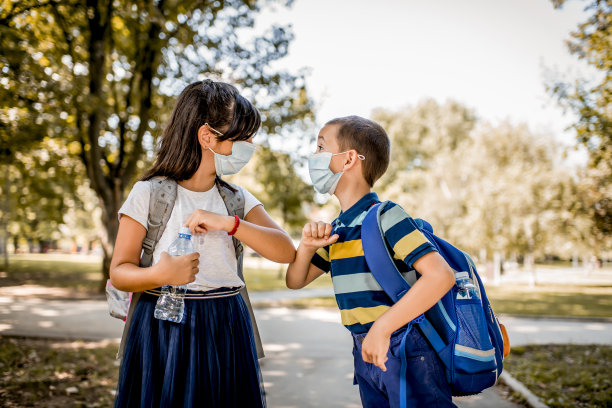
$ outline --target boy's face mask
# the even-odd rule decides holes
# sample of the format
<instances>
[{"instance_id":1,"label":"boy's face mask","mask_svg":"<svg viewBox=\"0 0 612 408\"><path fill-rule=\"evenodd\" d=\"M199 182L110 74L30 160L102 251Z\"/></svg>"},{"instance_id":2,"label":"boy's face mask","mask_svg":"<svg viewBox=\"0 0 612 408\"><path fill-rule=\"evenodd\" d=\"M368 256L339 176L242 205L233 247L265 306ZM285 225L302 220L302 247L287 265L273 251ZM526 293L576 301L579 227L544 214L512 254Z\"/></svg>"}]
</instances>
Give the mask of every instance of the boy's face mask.
<instances>
[{"instance_id":1,"label":"boy's face mask","mask_svg":"<svg viewBox=\"0 0 612 408\"><path fill-rule=\"evenodd\" d=\"M308 157L309 174L314 187L316 191L322 194L328 193L333 194L341 177L344 172L333 173L329 167L332 157L336 155L347 153L348 151L337 153L325 152L313 154Z\"/></svg>"},{"instance_id":2,"label":"boy's face mask","mask_svg":"<svg viewBox=\"0 0 612 408\"><path fill-rule=\"evenodd\" d=\"M224 155L216 153L209 146L209 148L214 154L214 160L217 176L227 175L231 175L240 171L249 161L253 155L257 147L252 143L244 141L234 141L232 147L232 153L229 155Z\"/></svg>"}]
</instances>

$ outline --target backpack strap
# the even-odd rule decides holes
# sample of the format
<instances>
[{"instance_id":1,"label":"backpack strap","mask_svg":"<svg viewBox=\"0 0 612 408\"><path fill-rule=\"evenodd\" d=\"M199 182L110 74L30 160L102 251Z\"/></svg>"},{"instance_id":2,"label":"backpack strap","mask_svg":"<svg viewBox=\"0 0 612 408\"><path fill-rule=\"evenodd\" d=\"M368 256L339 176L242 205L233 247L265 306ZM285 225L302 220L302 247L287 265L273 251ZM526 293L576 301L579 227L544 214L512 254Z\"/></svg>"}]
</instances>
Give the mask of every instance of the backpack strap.
<instances>
[{"instance_id":1,"label":"backpack strap","mask_svg":"<svg viewBox=\"0 0 612 408\"><path fill-rule=\"evenodd\" d=\"M151 185L149 204L149 210L147 222L148 225L147 232L142 244L142 253L139 265L142 267L147 267L151 266L153 259L153 252L164 231L173 209L177 194L177 184L175 180L163 177L156 177L148 181ZM123 331L117 358L122 358L124 350L125 343L131 322L132 316L139 299L141 292L133 292Z\"/></svg>"},{"instance_id":2,"label":"backpack strap","mask_svg":"<svg viewBox=\"0 0 612 408\"><path fill-rule=\"evenodd\" d=\"M362 246L369 249L363 252L367 263L375 279L389 297L396 303L410 290L411 286L403 277L395 264L387 246L382 228L380 226L380 220L382 212L388 201L374 205L370 210L364 219L362 225ZM440 352L446 345L435 329L428 320L422 315L410 322L417 325L432 346L436 352Z\"/></svg>"},{"instance_id":3,"label":"backpack strap","mask_svg":"<svg viewBox=\"0 0 612 408\"><path fill-rule=\"evenodd\" d=\"M217 177L215 180L216 185L228 211L228 215L237 215L239 218L244 219L244 206L245 204L244 195L241 189ZM249 311L258 358L262 358L265 356L257 324L246 286L246 284L240 291L240 293ZM233 236L232 238L235 250L237 262L237 274L244 283L243 262L244 249L241 242Z\"/></svg>"},{"instance_id":4,"label":"backpack strap","mask_svg":"<svg viewBox=\"0 0 612 408\"><path fill-rule=\"evenodd\" d=\"M151 187L151 191L149 203L148 226L147 233L142 244L143 252L140 261L140 267L146 267L151 266L153 259L153 252L164 231L173 209L177 194L177 181L167 178L158 177L150 180Z\"/></svg>"}]
</instances>

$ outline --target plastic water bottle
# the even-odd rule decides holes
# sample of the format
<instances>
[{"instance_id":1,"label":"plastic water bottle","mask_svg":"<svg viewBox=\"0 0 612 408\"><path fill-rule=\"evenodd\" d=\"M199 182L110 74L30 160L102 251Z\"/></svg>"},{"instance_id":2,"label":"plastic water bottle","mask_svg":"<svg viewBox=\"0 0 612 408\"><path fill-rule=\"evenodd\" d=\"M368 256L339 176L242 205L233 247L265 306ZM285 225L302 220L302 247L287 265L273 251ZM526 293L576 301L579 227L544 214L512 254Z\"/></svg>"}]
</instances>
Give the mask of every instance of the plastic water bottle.
<instances>
[{"instance_id":1,"label":"plastic water bottle","mask_svg":"<svg viewBox=\"0 0 612 408\"><path fill-rule=\"evenodd\" d=\"M174 286L170 285L166 285L161 288L161 294L157 301L154 313L155 318L169 321L179 323L183 320L184 310L184 301L187 285L182 285ZM193 253L194 249L191 239L191 233L188 227L181 227L179 231L178 238L169 246L168 251L169 255L174 256L180 256Z\"/></svg>"},{"instance_id":2,"label":"plastic water bottle","mask_svg":"<svg viewBox=\"0 0 612 408\"><path fill-rule=\"evenodd\" d=\"M456 298L459 299L479 299L480 297L476 290L474 285L469 277L469 272L456 272L455 275L457 285L459 289Z\"/></svg>"}]
</instances>

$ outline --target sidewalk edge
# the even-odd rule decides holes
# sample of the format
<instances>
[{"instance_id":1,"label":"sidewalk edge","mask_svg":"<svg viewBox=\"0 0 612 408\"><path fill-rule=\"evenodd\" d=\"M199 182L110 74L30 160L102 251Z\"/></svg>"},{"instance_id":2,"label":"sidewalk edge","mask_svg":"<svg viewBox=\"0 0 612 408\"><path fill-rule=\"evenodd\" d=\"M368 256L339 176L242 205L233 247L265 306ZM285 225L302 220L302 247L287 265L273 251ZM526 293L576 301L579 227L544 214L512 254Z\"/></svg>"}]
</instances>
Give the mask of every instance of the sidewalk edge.
<instances>
[{"instance_id":1,"label":"sidewalk edge","mask_svg":"<svg viewBox=\"0 0 612 408\"><path fill-rule=\"evenodd\" d=\"M550 408L545 404L523 384L506 371L503 371L498 379L500 380L514 391L517 392L523 396L531 408Z\"/></svg>"}]
</instances>

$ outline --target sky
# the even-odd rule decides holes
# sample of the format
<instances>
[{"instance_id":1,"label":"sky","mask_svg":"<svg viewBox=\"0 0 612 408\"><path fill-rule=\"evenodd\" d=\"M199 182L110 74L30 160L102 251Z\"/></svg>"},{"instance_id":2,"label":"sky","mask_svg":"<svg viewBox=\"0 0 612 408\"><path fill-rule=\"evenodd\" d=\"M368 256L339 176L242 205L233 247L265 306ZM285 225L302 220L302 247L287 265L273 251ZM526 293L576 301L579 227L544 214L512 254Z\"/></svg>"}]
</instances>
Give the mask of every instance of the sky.
<instances>
[{"instance_id":1,"label":"sky","mask_svg":"<svg viewBox=\"0 0 612 408\"><path fill-rule=\"evenodd\" d=\"M493 123L506 120L516 123L525 122L535 132L550 133L567 143L571 143L572 133L564 130L574 117L564 112L544 88L546 80L557 75L586 75L586 68L568 52L564 42L579 23L585 20L584 1L571 0L560 10L555 10L549 0L381 0L377 1L349 0L296 0L291 8L277 7L265 10L257 20L257 28L262 29L274 23L291 24L295 38L290 47L289 55L278 64L293 71L308 67L307 84L311 97L315 100L318 126L335 117L353 114L369 117L374 108L397 110L427 98L433 98L441 103L449 99L457 100L474 109L479 117Z\"/></svg>"}]
</instances>

